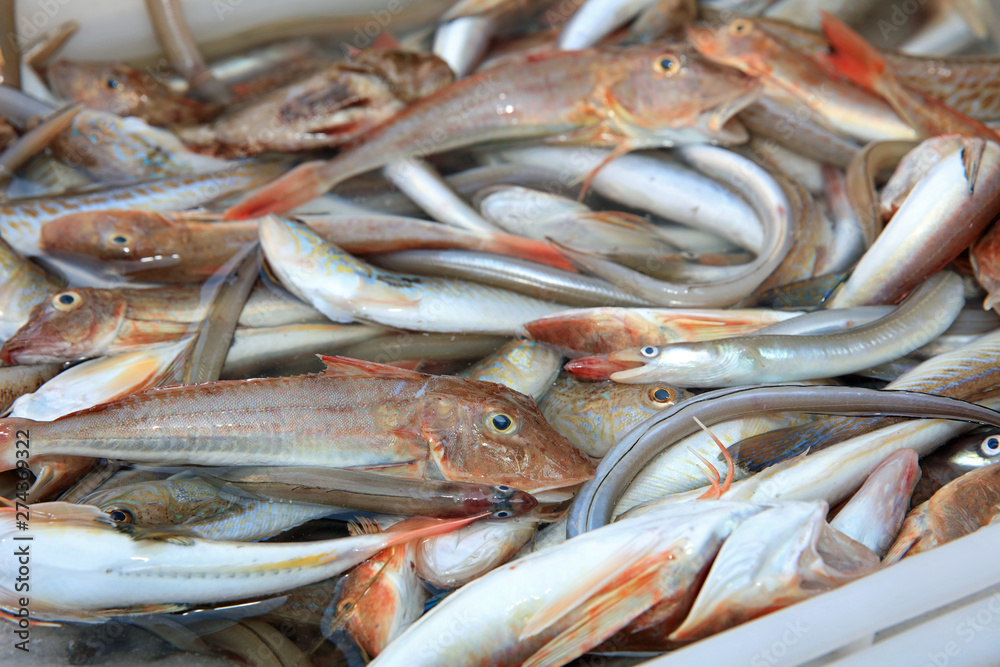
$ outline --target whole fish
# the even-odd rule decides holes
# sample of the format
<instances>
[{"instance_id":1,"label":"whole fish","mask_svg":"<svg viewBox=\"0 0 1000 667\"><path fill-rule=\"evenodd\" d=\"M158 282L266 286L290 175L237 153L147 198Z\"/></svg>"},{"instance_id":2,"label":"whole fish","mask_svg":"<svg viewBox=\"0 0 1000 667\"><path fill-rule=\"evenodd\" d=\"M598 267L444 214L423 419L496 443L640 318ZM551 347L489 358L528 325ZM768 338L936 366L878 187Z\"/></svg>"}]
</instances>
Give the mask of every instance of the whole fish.
<instances>
[{"instance_id":1,"label":"whole fish","mask_svg":"<svg viewBox=\"0 0 1000 667\"><path fill-rule=\"evenodd\" d=\"M412 478L441 477L451 480L504 484L529 492L576 486L592 475L593 463L547 425L533 400L499 385L451 377L437 377L346 358L323 357L328 371L316 375L184 385L150 390L48 423L12 418L0 421L4 465L16 466L18 433L29 432L31 455L61 454L200 465L311 465L336 468L380 469ZM335 446L330 444L330 433L337 433Z\"/></svg>"},{"instance_id":2,"label":"whole fish","mask_svg":"<svg viewBox=\"0 0 1000 667\"><path fill-rule=\"evenodd\" d=\"M521 295L511 291L465 281L417 277L383 271L353 257L304 226L270 216L260 220L261 245L270 265L285 287L334 321L341 322L363 319L387 326L419 331L513 334L525 321L561 310L562 306Z\"/></svg>"},{"instance_id":3,"label":"whole fish","mask_svg":"<svg viewBox=\"0 0 1000 667\"><path fill-rule=\"evenodd\" d=\"M124 352L151 345L177 341L190 334L204 316L208 306L197 286L176 286L151 289L123 288L108 289L78 288L57 292L33 310L29 321L0 348L0 357L7 363L30 363L34 360L55 361L70 361ZM296 300L281 296L264 287L253 290L240 316L239 325L254 327L323 322L325 318L319 312Z\"/></svg>"},{"instance_id":4,"label":"whole fish","mask_svg":"<svg viewBox=\"0 0 1000 667\"><path fill-rule=\"evenodd\" d=\"M231 157L252 155L266 151L300 151L337 146L352 141L368 130L391 118L410 102L430 94L453 81L454 75L445 63L435 55L399 50L374 50L368 49L345 62L335 63L305 78L281 87L224 114L208 125L174 129L182 141L207 151Z\"/></svg>"},{"instance_id":5,"label":"whole fish","mask_svg":"<svg viewBox=\"0 0 1000 667\"><path fill-rule=\"evenodd\" d=\"M281 170L280 164L256 161L234 164L220 171L194 176L181 176L109 188L101 191L38 198L6 203L0 207L0 232L8 243L21 254L27 256L39 254L39 242L42 225L48 221L70 213L117 208L136 208L152 210L179 210L199 206L234 193L255 187L272 178Z\"/></svg>"},{"instance_id":6,"label":"whole fish","mask_svg":"<svg viewBox=\"0 0 1000 667\"><path fill-rule=\"evenodd\" d=\"M87 211L63 216L45 223L41 229L40 249L45 253L90 266L98 271L131 279L160 282L201 282L219 270L226 261L258 236L258 221L219 222L185 215L131 209L125 210ZM465 248L515 256L572 270L572 265L547 243L501 233L467 231L418 219L373 214L369 215L301 216L320 236L339 245L352 254L389 252L414 248Z\"/></svg>"},{"instance_id":7,"label":"whole fish","mask_svg":"<svg viewBox=\"0 0 1000 667\"><path fill-rule=\"evenodd\" d=\"M1000 499L1000 464L995 463L964 474L942 487L929 500L912 510L903 523L901 531L883 561L883 566L894 564L903 558L929 550L975 531L995 521Z\"/></svg>"},{"instance_id":8,"label":"whole fish","mask_svg":"<svg viewBox=\"0 0 1000 667\"><path fill-rule=\"evenodd\" d=\"M848 374L897 359L932 341L948 329L961 312L963 285L958 275L948 271L942 271L927 279L892 313L873 322L837 333L793 336L758 333L740 337L693 343L676 343L661 347L651 345L614 352L609 355L610 362L629 364L633 367L610 374L613 381L626 383L667 382L686 387L715 387L799 381Z\"/></svg>"},{"instance_id":9,"label":"whole fish","mask_svg":"<svg viewBox=\"0 0 1000 667\"><path fill-rule=\"evenodd\" d=\"M567 134L574 140L608 137L602 142L633 149L690 140L743 141L746 133L730 119L757 96L756 82L740 74L719 69L691 53L670 51L658 45L616 50L589 50L581 52L551 52L494 68L459 81L415 103L389 121L369 131L339 157L331 161L306 163L228 210L225 217L238 219L285 211L310 201L346 179L406 157L419 157L489 141L550 137Z\"/></svg>"},{"instance_id":10,"label":"whole fish","mask_svg":"<svg viewBox=\"0 0 1000 667\"><path fill-rule=\"evenodd\" d=\"M183 610L195 605L268 595L325 579L346 570L387 547L410 540L452 530L475 519L427 520L423 526L377 534L310 542L278 544L253 544L192 538L181 541L135 540L115 527L97 507L46 502L31 507L31 525L34 537L50 546L46 549L32 552L32 592L33 614L37 619L98 622L123 613L152 613ZM18 567L13 538L22 533L15 528L15 508L0 509L3 520L0 538L8 553L0 560L0 570L11 583ZM6 582L0 585L0 606L8 613L17 611L19 594Z\"/></svg>"}]
</instances>

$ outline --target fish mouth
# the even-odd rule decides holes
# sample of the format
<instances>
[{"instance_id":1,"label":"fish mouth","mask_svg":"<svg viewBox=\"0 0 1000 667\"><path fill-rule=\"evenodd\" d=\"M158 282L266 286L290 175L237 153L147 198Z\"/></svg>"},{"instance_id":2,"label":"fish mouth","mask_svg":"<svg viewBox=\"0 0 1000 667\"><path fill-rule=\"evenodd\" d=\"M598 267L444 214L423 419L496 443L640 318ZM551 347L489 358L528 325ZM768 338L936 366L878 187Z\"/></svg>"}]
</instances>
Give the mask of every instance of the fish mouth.
<instances>
[{"instance_id":1,"label":"fish mouth","mask_svg":"<svg viewBox=\"0 0 1000 667\"><path fill-rule=\"evenodd\" d=\"M644 359L637 350L633 349L615 351L609 355L609 363L616 365L620 369L608 374L611 380L622 383L643 383L650 370Z\"/></svg>"},{"instance_id":2,"label":"fish mouth","mask_svg":"<svg viewBox=\"0 0 1000 667\"><path fill-rule=\"evenodd\" d=\"M572 360L566 363L564 367L566 371L579 378L589 380L607 380L615 373L628 370L639 366L643 366L642 362L625 359L621 360L613 358L620 353L616 352L611 355L593 355Z\"/></svg>"}]
</instances>

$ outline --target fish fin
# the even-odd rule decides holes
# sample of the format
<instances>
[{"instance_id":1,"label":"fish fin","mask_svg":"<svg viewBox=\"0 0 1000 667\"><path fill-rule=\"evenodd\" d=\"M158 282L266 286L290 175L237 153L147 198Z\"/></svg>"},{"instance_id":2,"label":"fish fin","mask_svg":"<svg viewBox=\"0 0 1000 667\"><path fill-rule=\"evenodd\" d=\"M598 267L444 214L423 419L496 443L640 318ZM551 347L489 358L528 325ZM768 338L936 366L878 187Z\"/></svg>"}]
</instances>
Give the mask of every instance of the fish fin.
<instances>
[{"instance_id":1,"label":"fish fin","mask_svg":"<svg viewBox=\"0 0 1000 667\"><path fill-rule=\"evenodd\" d=\"M649 554L621 573L615 582L587 601L575 611L580 618L538 650L523 663L522 667L553 667L566 664L604 641L655 604L663 597L656 583L664 564L664 553Z\"/></svg>"},{"instance_id":2,"label":"fish fin","mask_svg":"<svg viewBox=\"0 0 1000 667\"><path fill-rule=\"evenodd\" d=\"M346 377L391 378L412 380L419 379L427 379L426 375L418 372L393 366L340 356L317 355L326 367L324 373L328 375L335 375L339 377Z\"/></svg>"},{"instance_id":3,"label":"fish fin","mask_svg":"<svg viewBox=\"0 0 1000 667\"><path fill-rule=\"evenodd\" d=\"M493 233L488 236L491 244L490 252L493 252L540 263L573 273L579 273L578 269L560 252L546 242L504 233Z\"/></svg>"},{"instance_id":4,"label":"fish fin","mask_svg":"<svg viewBox=\"0 0 1000 667\"><path fill-rule=\"evenodd\" d=\"M616 145L610 154L606 157L592 170L587 175L582 184L581 189L577 197L577 201L582 201L587 193L594 179L600 170L612 161L632 151L634 147L630 142L623 141Z\"/></svg>"},{"instance_id":5,"label":"fish fin","mask_svg":"<svg viewBox=\"0 0 1000 667\"><path fill-rule=\"evenodd\" d=\"M490 513L483 513L474 516L448 520L420 517L413 517L389 528L383 532L387 539L385 544L386 548L402 543L454 531L481 519L490 516ZM318 564L322 564L329 560L335 560L343 555L335 550L327 558L321 558Z\"/></svg>"},{"instance_id":6,"label":"fish fin","mask_svg":"<svg viewBox=\"0 0 1000 667\"><path fill-rule=\"evenodd\" d=\"M592 569L579 578L575 586L565 594L557 596L547 601L529 618L519 634L518 640L522 641L543 632L575 609L587 603L590 598L629 571L637 563L650 556L658 546L653 540L636 536L621 548L621 558L607 562L603 568Z\"/></svg>"},{"instance_id":7,"label":"fish fin","mask_svg":"<svg viewBox=\"0 0 1000 667\"><path fill-rule=\"evenodd\" d=\"M381 526L374 520L368 517L360 516L356 520L348 522L348 531L351 536L367 534L377 534L383 532Z\"/></svg>"},{"instance_id":8,"label":"fish fin","mask_svg":"<svg viewBox=\"0 0 1000 667\"><path fill-rule=\"evenodd\" d=\"M832 53L827 56L827 60L840 73L853 82L875 92L879 92L888 71L885 61L881 54L864 39L839 18L825 11L821 11L821 25L823 32L830 44Z\"/></svg>"},{"instance_id":9,"label":"fish fin","mask_svg":"<svg viewBox=\"0 0 1000 667\"><path fill-rule=\"evenodd\" d=\"M324 194L331 186L332 182L326 175L326 161L311 161L296 167L279 178L241 200L224 212L222 220L238 220L261 217L270 213L282 213L303 205Z\"/></svg>"},{"instance_id":10,"label":"fish fin","mask_svg":"<svg viewBox=\"0 0 1000 667\"><path fill-rule=\"evenodd\" d=\"M703 423L697 417L693 417L694 420L703 431L709 435L721 451L723 457L727 464L727 473L724 481L718 489L718 494L714 497L718 498L730 489L735 475L735 465L732 457L726 447L718 437Z\"/></svg>"},{"instance_id":11,"label":"fish fin","mask_svg":"<svg viewBox=\"0 0 1000 667\"><path fill-rule=\"evenodd\" d=\"M710 484L710 488L696 499L719 499L722 493L720 486L721 480L721 476L716 468L700 453L690 446L687 448L693 455L699 459L701 463L698 467L702 470Z\"/></svg>"}]
</instances>

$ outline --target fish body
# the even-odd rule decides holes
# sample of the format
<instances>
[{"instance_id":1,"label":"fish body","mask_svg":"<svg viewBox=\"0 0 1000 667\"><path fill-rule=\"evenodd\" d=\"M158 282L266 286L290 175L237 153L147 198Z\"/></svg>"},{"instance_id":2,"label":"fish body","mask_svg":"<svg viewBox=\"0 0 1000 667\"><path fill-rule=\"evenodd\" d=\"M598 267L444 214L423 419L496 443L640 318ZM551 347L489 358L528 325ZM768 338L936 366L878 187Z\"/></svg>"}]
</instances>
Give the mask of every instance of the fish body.
<instances>
[{"instance_id":1,"label":"fish body","mask_svg":"<svg viewBox=\"0 0 1000 667\"><path fill-rule=\"evenodd\" d=\"M23 363L78 360L130 351L143 347L177 341L193 332L194 327L204 318L208 304L203 300L200 286L169 286L158 288L76 288L57 292L33 310L29 321L6 342L0 353L6 363ZM237 322L242 326L255 327L324 322L322 314L300 302L274 293L266 288L257 288L251 294Z\"/></svg>"},{"instance_id":2,"label":"fish body","mask_svg":"<svg viewBox=\"0 0 1000 667\"><path fill-rule=\"evenodd\" d=\"M349 61L334 63L318 72L272 91L221 116L208 125L176 129L181 139L205 150L232 157L251 155L266 151L302 151L337 146L349 142L398 113L411 101L427 95L452 82L454 76L445 63L433 55L397 50L365 50Z\"/></svg>"},{"instance_id":3,"label":"fish body","mask_svg":"<svg viewBox=\"0 0 1000 667\"><path fill-rule=\"evenodd\" d=\"M794 98L804 104L830 127L847 136L864 141L916 138L916 132L900 119L890 106L873 94L855 85L839 81L812 59L791 49L764 30L753 19L741 18L725 24L711 26L696 24L688 27L688 39L706 58L764 79L770 87L767 94Z\"/></svg>"},{"instance_id":4,"label":"fish body","mask_svg":"<svg viewBox=\"0 0 1000 667\"><path fill-rule=\"evenodd\" d=\"M0 338L7 339L26 323L34 306L62 287L61 282L36 265L19 256L4 240L0 238Z\"/></svg>"},{"instance_id":5,"label":"fish body","mask_svg":"<svg viewBox=\"0 0 1000 667\"><path fill-rule=\"evenodd\" d=\"M152 613L229 600L258 597L288 590L337 575L394 543L453 529L471 520L467 519L432 523L410 530L304 543L258 544L190 538L179 541L136 540L114 527L99 508L61 503L47 503L32 505L32 531L40 547L31 549L32 570L38 580L32 588L33 615L40 619L98 621L123 613ZM23 534L14 528L14 508L3 508L0 540L9 554L0 559L0 569L11 582L18 566L13 537ZM0 591L0 606L8 611L17 609L17 597L12 585L4 584Z\"/></svg>"},{"instance_id":6,"label":"fish body","mask_svg":"<svg viewBox=\"0 0 1000 667\"><path fill-rule=\"evenodd\" d=\"M96 491L80 500L80 504L96 506L105 512L110 520L139 537L145 534L178 531L178 535L195 535L204 539L249 541L265 539L312 519L332 513L330 506L303 503L281 502L240 493L238 489L221 484L211 478L181 475L164 480L141 482Z\"/></svg>"},{"instance_id":7,"label":"fish body","mask_svg":"<svg viewBox=\"0 0 1000 667\"><path fill-rule=\"evenodd\" d=\"M452 533L421 541L416 550L416 567L421 578L436 587L453 590L487 573L508 560L524 545L535 536L540 519L531 515L504 520L483 520Z\"/></svg>"},{"instance_id":8,"label":"fish body","mask_svg":"<svg viewBox=\"0 0 1000 667\"><path fill-rule=\"evenodd\" d=\"M660 411L687 397L687 391L665 384L633 386L609 382L584 382L564 373L556 381L540 403L543 414L548 422L558 431L590 456L601 457L609 450L621 435Z\"/></svg>"},{"instance_id":9,"label":"fish body","mask_svg":"<svg viewBox=\"0 0 1000 667\"><path fill-rule=\"evenodd\" d=\"M635 308L590 308L561 312L528 322L524 328L532 338L565 350L573 356L588 354L605 354L626 348L722 338L750 333L758 329L797 316L798 312L757 309L657 309Z\"/></svg>"},{"instance_id":10,"label":"fish body","mask_svg":"<svg viewBox=\"0 0 1000 667\"><path fill-rule=\"evenodd\" d=\"M0 207L0 232L16 251L27 256L39 254L39 238L42 226L45 222L67 214L90 210L119 208L161 210L179 210L199 206L230 194L255 187L272 178L278 171L278 166L272 163L248 162L236 163L220 171L192 176L180 176L127 185L112 187L102 191L37 198L22 201L8 202Z\"/></svg>"},{"instance_id":11,"label":"fish body","mask_svg":"<svg viewBox=\"0 0 1000 667\"><path fill-rule=\"evenodd\" d=\"M525 321L560 310L562 306L521 295L511 291L466 281L418 277L382 271L351 256L335 245L324 240L308 228L271 216L260 221L261 245L270 265L288 289L331 319L339 322L362 319L393 327L421 331L513 334Z\"/></svg>"},{"instance_id":12,"label":"fish body","mask_svg":"<svg viewBox=\"0 0 1000 667\"><path fill-rule=\"evenodd\" d=\"M593 463L547 425L533 400L499 385L449 377L436 377L355 360L325 357L328 371L314 375L185 385L149 390L48 423L12 418L3 421L5 460L11 468L16 464L15 444L18 432L29 431L32 455L60 454L201 465L312 465L337 468L395 468L404 477L442 477L453 480L505 484L529 492L577 485L592 475Z\"/></svg>"},{"instance_id":13,"label":"fish body","mask_svg":"<svg viewBox=\"0 0 1000 667\"><path fill-rule=\"evenodd\" d=\"M546 394L559 372L562 361L562 355L545 344L532 341L511 341L495 353L479 362L461 374L463 377L499 383L539 400Z\"/></svg>"},{"instance_id":14,"label":"fish body","mask_svg":"<svg viewBox=\"0 0 1000 667\"><path fill-rule=\"evenodd\" d=\"M461 80L413 104L392 119L362 135L354 145L333 161L306 163L227 211L226 218L237 219L284 211L311 200L346 179L403 158L423 156L490 141L552 137L575 133L577 139L608 136L615 146L624 142L631 148L669 144L693 138L738 141L747 136L726 122L757 95L756 83L740 74L717 69L690 53L667 51L657 45L618 50L552 51L496 67Z\"/></svg>"}]
</instances>

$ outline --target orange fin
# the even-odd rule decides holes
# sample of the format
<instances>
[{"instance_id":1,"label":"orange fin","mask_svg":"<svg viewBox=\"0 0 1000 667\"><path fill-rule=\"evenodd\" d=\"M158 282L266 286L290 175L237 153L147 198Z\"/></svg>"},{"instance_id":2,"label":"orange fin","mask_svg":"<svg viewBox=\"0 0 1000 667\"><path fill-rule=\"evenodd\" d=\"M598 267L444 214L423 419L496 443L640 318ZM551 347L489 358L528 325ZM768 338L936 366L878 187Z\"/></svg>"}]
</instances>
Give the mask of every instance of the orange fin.
<instances>
[{"instance_id":1,"label":"orange fin","mask_svg":"<svg viewBox=\"0 0 1000 667\"><path fill-rule=\"evenodd\" d=\"M546 242L504 233L492 233L489 238L494 247L490 248L490 252L494 252L551 266L568 272L579 273L578 269L558 250Z\"/></svg>"},{"instance_id":2,"label":"orange fin","mask_svg":"<svg viewBox=\"0 0 1000 667\"><path fill-rule=\"evenodd\" d=\"M327 163L323 161L312 161L300 165L237 203L224 213L223 220L238 220L261 217L270 213L282 213L303 205L324 194L332 185L325 176L324 172Z\"/></svg>"},{"instance_id":3,"label":"orange fin","mask_svg":"<svg viewBox=\"0 0 1000 667\"><path fill-rule=\"evenodd\" d=\"M424 379L428 377L424 374L394 366L340 356L317 355L326 367L324 373L341 377L357 377L411 379Z\"/></svg>"},{"instance_id":4,"label":"orange fin","mask_svg":"<svg viewBox=\"0 0 1000 667\"><path fill-rule=\"evenodd\" d=\"M827 61L831 64L843 75L855 83L878 93L881 80L886 76L886 63L881 54L862 37L840 19L825 11L821 11L821 26L833 52L827 56Z\"/></svg>"},{"instance_id":5,"label":"orange fin","mask_svg":"<svg viewBox=\"0 0 1000 667\"><path fill-rule=\"evenodd\" d=\"M725 493L729 491L735 476L735 467L733 459L729 451L719 438L704 424L696 417L692 417L698 426L710 436L719 448L727 464L727 474L724 482L719 486L720 477L714 466L711 466L716 475L712 490L717 492L713 497L718 498ZM710 492L706 492L701 498L709 497Z\"/></svg>"},{"instance_id":6,"label":"orange fin","mask_svg":"<svg viewBox=\"0 0 1000 667\"><path fill-rule=\"evenodd\" d=\"M662 552L645 557L623 572L615 582L574 610L574 614L578 619L524 662L522 667L553 667L566 664L608 639L616 632L661 600L662 593L657 583L666 559Z\"/></svg>"}]
</instances>

